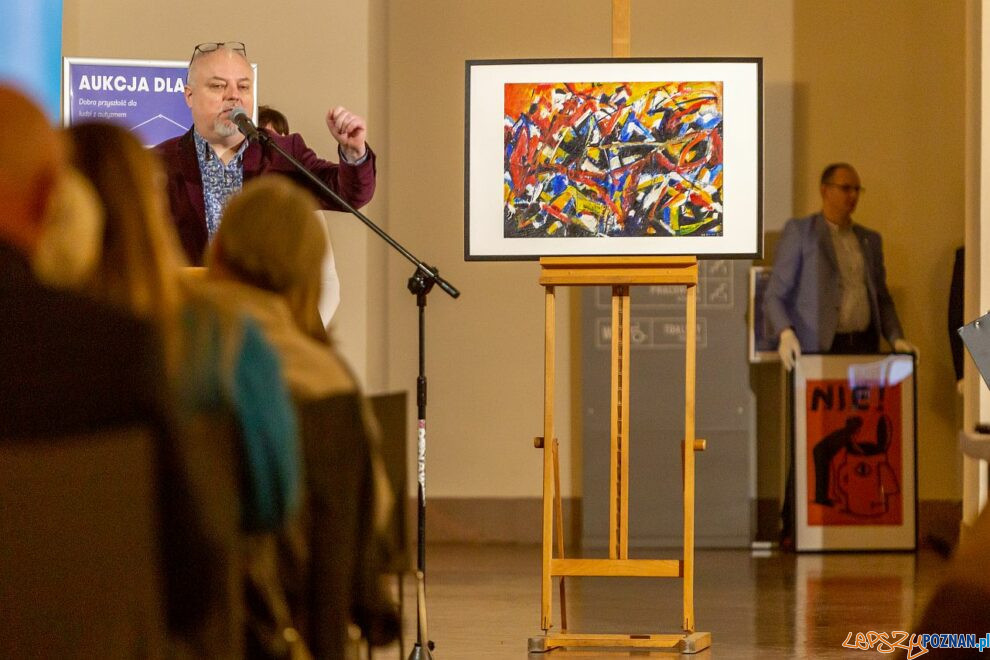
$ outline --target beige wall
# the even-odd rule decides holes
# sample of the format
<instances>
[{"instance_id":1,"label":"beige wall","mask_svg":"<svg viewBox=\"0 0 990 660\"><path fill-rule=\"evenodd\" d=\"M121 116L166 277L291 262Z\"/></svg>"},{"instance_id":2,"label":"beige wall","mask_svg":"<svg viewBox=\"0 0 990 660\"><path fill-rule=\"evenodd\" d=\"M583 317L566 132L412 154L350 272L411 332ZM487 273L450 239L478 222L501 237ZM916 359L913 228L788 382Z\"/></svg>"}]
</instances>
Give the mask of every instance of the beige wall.
<instances>
[{"instance_id":1,"label":"beige wall","mask_svg":"<svg viewBox=\"0 0 990 660\"><path fill-rule=\"evenodd\" d=\"M671 10L671 3L632 0L632 40L631 55L637 57L764 57L763 81L764 85L764 228L768 231L779 229L790 214L792 206L793 154L793 93L794 11L790 3L777 0L714 0L705 4L704 29L687 21L675 28L666 13Z\"/></svg>"},{"instance_id":2,"label":"beige wall","mask_svg":"<svg viewBox=\"0 0 990 660\"><path fill-rule=\"evenodd\" d=\"M543 295L536 283L539 268L533 263L464 263L461 228L463 221L463 83L465 59L540 57L605 57L611 54L610 3L597 0L574 3L478 2L435 2L392 5L389 10L391 163L396 169L390 179L390 208L409 203L410 236L418 231L465 294L456 304L435 295L431 312L431 350L442 352L447 368L432 371L428 487L434 496L539 496L541 487L539 458L528 439L541 432ZM775 217L785 217L790 208L790 96L792 28L789 11L780 11L778 1L755 2L744 16L730 0L719 1L709 15L725 17L715 22L700 48L694 30L670 31L664 18L656 14L659 3L632 3L632 56L704 56L757 55L766 57L768 121L778 128L767 136L767 170L789 193L767 202ZM558 397L559 432L562 446L563 495L580 495L580 434L578 402ZM402 346L393 342L390 365L401 372L413 368L411 341ZM449 186L431 190L430 200L407 202L421 190L422 170L428 167L432 178L449 182ZM568 346L576 310L558 316L560 346ZM551 35L537 39L519 27L522 14L530 26L553 25ZM578 364L560 359L558 381L563 396L568 366L578 380ZM397 308L401 299L389 308L412 323L411 314Z\"/></svg>"},{"instance_id":3,"label":"beige wall","mask_svg":"<svg viewBox=\"0 0 990 660\"><path fill-rule=\"evenodd\" d=\"M210 15L202 3L183 0L157 5L111 0L65 0L64 52L67 56L186 59L193 43L242 38L259 67L261 100L280 107L317 152L333 153L321 116L330 104L342 103L370 117L369 139L380 155L380 191L367 211L410 249L437 266L464 294L456 302L436 290L427 307L429 399L428 495L458 497L532 497L540 495L540 459L530 440L542 430L543 301L535 262L463 262L464 60L477 58L604 57L610 55L609 0L534 3L517 0L390 2L383 0L284 3L274 12L267 3L244 0L238 12ZM814 178L825 161L847 158L858 166L868 189L857 218L884 233L890 283L909 338L921 347L919 454L921 498L958 498L953 387L944 319L952 252L963 236L963 119L959 106L963 84L963 4L912 0L887 1L718 0L707 7L704 27L672 19L675 3L632 0L632 56L761 56L765 58L765 229L777 231L788 217L816 209ZM416 308L404 285L413 268L369 240L366 254L350 255L368 275L367 304L348 311L346 281L342 306L367 333L366 382L370 390L413 389L416 371ZM579 413L565 384L580 376L561 349L558 412L564 464L564 495L579 494ZM564 295L558 317L560 347L572 346L575 311ZM776 449L761 448L761 472L773 472Z\"/></svg>"},{"instance_id":4,"label":"beige wall","mask_svg":"<svg viewBox=\"0 0 990 660\"><path fill-rule=\"evenodd\" d=\"M386 149L382 88L383 68L383 0L359 2L332 1L277 4L248 0L238 4L178 0L166 3L139 3L126 0L64 0L63 54L68 57L99 57L168 60L188 60L195 44L211 41L241 40L246 44L249 59L259 65L258 102L275 106L288 116L292 130L300 132L314 150L332 159L337 149L325 126L324 117L331 105L343 105L369 118L369 141L376 150ZM341 214L328 214L328 221L337 246L336 258L343 291L335 323L341 347L372 391L386 390L383 362L383 318L385 306L381 280L371 276L382 268L382 256L367 246L367 234L354 224L359 222ZM384 217L387 180L383 178L376 200L364 210L371 218Z\"/></svg>"},{"instance_id":5,"label":"beige wall","mask_svg":"<svg viewBox=\"0 0 990 660\"><path fill-rule=\"evenodd\" d=\"M389 4L389 131L391 136L389 202L395 235L433 263L463 292L456 302L436 290L427 309L429 386L427 496L486 497L539 496L541 456L533 447L531 438L542 433L544 293L537 283L539 268L535 262L463 262L464 101L465 60L487 58L609 56L609 3L595 0L554 3L428 0ZM395 258L389 261L390 301L389 381L394 385L410 382L416 370L415 307L402 286L412 269ZM569 495L577 485L575 464L570 459L575 438L570 429L569 362L559 359L558 433L562 447L562 491ZM568 292L558 297L559 346L569 346ZM541 38L521 27L523 15L529 25L554 27Z\"/></svg>"},{"instance_id":6,"label":"beige wall","mask_svg":"<svg viewBox=\"0 0 990 660\"><path fill-rule=\"evenodd\" d=\"M865 0L853 3L840 0L795 3L795 178L795 213L804 214L821 208L816 182L824 163L843 160L855 164L867 189L854 218L882 233L889 285L907 338L919 347L921 357L918 370L918 443L919 495L920 499L958 499L960 494L956 436L958 404L948 344L947 304L954 252L963 243L965 210L965 3L949 2Z\"/></svg>"},{"instance_id":7,"label":"beige wall","mask_svg":"<svg viewBox=\"0 0 990 660\"><path fill-rule=\"evenodd\" d=\"M632 56L644 57L762 57L764 93L764 175L763 222L765 232L777 232L792 213L794 117L793 97L794 61L794 12L790 3L773 0L752 0L743 4L733 0L719 0L709 4L705 19L709 21L703 36L695 29L671 29L662 12L667 3L633 2ZM781 469L782 435L779 402L782 384L776 364L754 365L750 371L753 390L758 398L756 407L757 451L756 463L757 497L771 500L779 497L782 486Z\"/></svg>"},{"instance_id":8,"label":"beige wall","mask_svg":"<svg viewBox=\"0 0 990 660\"><path fill-rule=\"evenodd\" d=\"M957 499L956 403L946 336L945 309L954 248L963 241L963 114L943 109L957 106L964 85L963 3L897 2L718 2L708 8L704 30L682 26L671 30L670 3L632 1L632 56L761 56L765 58L766 162L765 229L777 231L788 217L813 211L819 206L814 181L823 163L842 158L857 163L868 189L857 218L884 233L890 284L908 337L921 348L919 430L920 497L928 499ZM466 294L457 304L437 298L431 311L431 349L454 367L431 372L431 411L430 480L435 495L510 496L539 494L538 461L525 439L539 431L541 305L533 264L461 263L463 62L466 58L600 56L609 54L608 2L555 3L435 2L389 7L391 167L390 208L411 203L402 223L421 235ZM410 368L413 343L391 342L390 380ZM450 186L433 192L429 203L407 201L419 190L419 167ZM529 25L554 24L553 37L531 40L514 18L523 5ZM761 447L761 470L775 476L776 444ZM410 324L413 315L398 309L394 292L390 312ZM564 494L580 493L576 481Z\"/></svg>"},{"instance_id":9,"label":"beige wall","mask_svg":"<svg viewBox=\"0 0 990 660\"><path fill-rule=\"evenodd\" d=\"M63 55L70 56L187 60L195 44L207 41L239 40L246 43L249 59L259 64L259 102L274 105L285 112L293 129L302 133L316 150L333 153L332 141L323 123L323 116L331 104L341 104L367 116L369 109L369 3L337 1L285 3L276 6L264 2L218 3L215 15L205 8L213 5L193 0L176 0L166 3L138 3L127 0L64 0ZM375 140L374 126L368 139Z\"/></svg>"}]
</instances>

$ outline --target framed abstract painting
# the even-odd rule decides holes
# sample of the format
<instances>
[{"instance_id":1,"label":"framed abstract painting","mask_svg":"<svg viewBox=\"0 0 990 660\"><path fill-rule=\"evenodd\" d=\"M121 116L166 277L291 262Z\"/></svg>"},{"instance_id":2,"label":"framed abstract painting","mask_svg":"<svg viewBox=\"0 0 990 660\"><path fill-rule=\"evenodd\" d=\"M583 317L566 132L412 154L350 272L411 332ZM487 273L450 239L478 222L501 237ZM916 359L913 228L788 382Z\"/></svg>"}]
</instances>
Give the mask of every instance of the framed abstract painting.
<instances>
[{"instance_id":1,"label":"framed abstract painting","mask_svg":"<svg viewBox=\"0 0 990 660\"><path fill-rule=\"evenodd\" d=\"M757 258L762 253L762 58L722 59L475 60L466 62L465 144L465 258L469 260L502 259L537 259L543 256L659 256L692 255L707 258Z\"/></svg>"},{"instance_id":2,"label":"framed abstract painting","mask_svg":"<svg viewBox=\"0 0 990 660\"><path fill-rule=\"evenodd\" d=\"M883 355L806 355L799 357L794 378L795 541L797 551L850 550L915 550L917 533L916 406L915 357L909 354Z\"/></svg>"}]
</instances>

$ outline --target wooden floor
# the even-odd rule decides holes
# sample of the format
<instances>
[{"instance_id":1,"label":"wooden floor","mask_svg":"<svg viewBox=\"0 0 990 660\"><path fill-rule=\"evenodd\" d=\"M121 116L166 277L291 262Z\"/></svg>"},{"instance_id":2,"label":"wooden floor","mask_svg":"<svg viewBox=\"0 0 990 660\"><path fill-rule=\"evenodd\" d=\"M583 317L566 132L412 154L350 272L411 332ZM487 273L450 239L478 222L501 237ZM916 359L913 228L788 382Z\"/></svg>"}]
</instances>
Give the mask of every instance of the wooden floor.
<instances>
[{"instance_id":1,"label":"wooden floor","mask_svg":"<svg viewBox=\"0 0 990 660\"><path fill-rule=\"evenodd\" d=\"M848 633L909 630L913 617L929 596L947 561L927 549L908 554L789 554L735 550L709 550L696 552L696 618L698 630L712 633L712 648L688 657L746 659L861 658L882 656L841 647ZM488 545L433 545L427 551L427 601L429 636L435 641L434 660L672 657L672 652L555 650L545 654L528 654L528 638L540 635L540 550L538 546ZM680 633L681 585L680 579L612 578L569 578L567 584L569 633ZM406 578L404 605L406 640L402 654L397 646L375 650L374 660L408 659L415 636L415 591L413 579ZM554 633L559 623L559 605L554 598ZM676 558L668 554L654 553L654 558Z\"/></svg>"}]
</instances>

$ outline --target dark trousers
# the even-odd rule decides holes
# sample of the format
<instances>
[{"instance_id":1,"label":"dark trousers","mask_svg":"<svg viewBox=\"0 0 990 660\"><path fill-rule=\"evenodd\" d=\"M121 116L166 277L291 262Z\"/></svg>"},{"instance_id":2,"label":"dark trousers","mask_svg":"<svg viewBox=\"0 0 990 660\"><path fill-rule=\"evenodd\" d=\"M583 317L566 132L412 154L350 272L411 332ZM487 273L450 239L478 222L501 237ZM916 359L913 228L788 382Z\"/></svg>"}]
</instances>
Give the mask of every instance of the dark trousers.
<instances>
[{"instance_id":1,"label":"dark trousers","mask_svg":"<svg viewBox=\"0 0 990 660\"><path fill-rule=\"evenodd\" d=\"M879 346L879 339L875 330L872 327L864 332L842 333L837 333L834 338L828 353L835 354L864 354L877 353Z\"/></svg>"}]
</instances>

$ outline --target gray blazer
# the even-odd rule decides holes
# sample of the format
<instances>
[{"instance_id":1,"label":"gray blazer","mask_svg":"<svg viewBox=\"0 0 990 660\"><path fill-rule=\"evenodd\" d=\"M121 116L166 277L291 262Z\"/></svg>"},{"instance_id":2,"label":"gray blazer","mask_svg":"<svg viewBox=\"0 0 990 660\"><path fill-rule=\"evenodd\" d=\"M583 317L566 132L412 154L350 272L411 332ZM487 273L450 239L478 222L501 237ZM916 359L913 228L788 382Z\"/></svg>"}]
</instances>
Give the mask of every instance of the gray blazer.
<instances>
[{"instance_id":1,"label":"gray blazer","mask_svg":"<svg viewBox=\"0 0 990 660\"><path fill-rule=\"evenodd\" d=\"M828 352L836 333L841 296L840 275L835 251L824 216L817 213L806 217L791 219L785 225L778 246L770 280L765 298L765 313L776 335L792 326L804 352ZM904 335L888 290L880 234L854 223L852 228L862 248L873 326L890 344Z\"/></svg>"}]
</instances>

